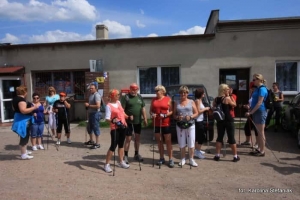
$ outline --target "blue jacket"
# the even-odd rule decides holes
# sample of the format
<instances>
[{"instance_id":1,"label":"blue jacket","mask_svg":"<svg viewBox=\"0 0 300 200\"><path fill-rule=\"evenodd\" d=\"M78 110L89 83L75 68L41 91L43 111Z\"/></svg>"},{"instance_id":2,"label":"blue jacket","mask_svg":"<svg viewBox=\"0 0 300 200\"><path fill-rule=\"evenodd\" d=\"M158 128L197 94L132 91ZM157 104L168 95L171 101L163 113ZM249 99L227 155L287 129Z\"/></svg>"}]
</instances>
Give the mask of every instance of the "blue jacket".
<instances>
[{"instance_id":1,"label":"blue jacket","mask_svg":"<svg viewBox=\"0 0 300 200\"><path fill-rule=\"evenodd\" d=\"M18 134L20 137L25 138L27 133L27 128L26 130L27 124L27 123L30 119L31 121L32 115L26 115L19 113L16 112L14 115L14 122L13 122L11 130Z\"/></svg>"}]
</instances>

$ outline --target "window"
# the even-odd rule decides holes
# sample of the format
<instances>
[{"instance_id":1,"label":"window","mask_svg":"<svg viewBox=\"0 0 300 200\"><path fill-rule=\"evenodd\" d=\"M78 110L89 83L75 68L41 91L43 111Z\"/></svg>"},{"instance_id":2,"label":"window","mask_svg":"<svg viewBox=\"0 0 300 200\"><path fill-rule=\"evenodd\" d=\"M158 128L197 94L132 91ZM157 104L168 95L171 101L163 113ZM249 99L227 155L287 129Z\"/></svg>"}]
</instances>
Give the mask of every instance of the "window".
<instances>
[{"instance_id":1,"label":"window","mask_svg":"<svg viewBox=\"0 0 300 200\"><path fill-rule=\"evenodd\" d=\"M68 72L62 71L64 72L37 72L33 73L33 88L34 92L38 92L42 98L48 95L48 87L52 86L56 89L56 93L58 93L62 91L66 92L68 94L74 93L75 95L75 100L84 99L85 89L85 71L76 71Z\"/></svg>"},{"instance_id":2,"label":"window","mask_svg":"<svg viewBox=\"0 0 300 200\"><path fill-rule=\"evenodd\" d=\"M298 69L300 65L299 64L300 62L277 62L276 65L276 82L278 82L280 90L285 92L286 93L294 94L295 92L296 94L299 89L298 86L299 81L299 74L300 70Z\"/></svg>"},{"instance_id":3,"label":"window","mask_svg":"<svg viewBox=\"0 0 300 200\"><path fill-rule=\"evenodd\" d=\"M158 67L140 67L138 71L139 82L140 88L140 93L147 96L147 95L152 96L152 94L155 94L154 88L158 85L162 85L166 87L166 86L179 84L180 83L179 78L179 67L172 67L166 66L162 67L160 66Z\"/></svg>"}]
</instances>

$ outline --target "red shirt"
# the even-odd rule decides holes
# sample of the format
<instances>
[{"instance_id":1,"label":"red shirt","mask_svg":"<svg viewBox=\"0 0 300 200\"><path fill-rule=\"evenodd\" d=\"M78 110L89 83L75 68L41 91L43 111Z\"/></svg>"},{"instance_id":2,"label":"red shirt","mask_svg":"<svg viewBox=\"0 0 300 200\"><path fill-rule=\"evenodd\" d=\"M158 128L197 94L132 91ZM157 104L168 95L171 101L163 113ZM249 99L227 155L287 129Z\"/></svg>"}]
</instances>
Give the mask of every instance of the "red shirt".
<instances>
[{"instance_id":1,"label":"red shirt","mask_svg":"<svg viewBox=\"0 0 300 200\"><path fill-rule=\"evenodd\" d=\"M161 113L162 114L167 114L169 111L169 107L170 97L166 96L165 96L161 99L159 99L156 97L152 99L151 106L152 109L151 112L158 115L157 116L155 119L155 126L158 127L160 126L160 122L161 123L161 127L166 127L170 126L170 117L163 118L159 117Z\"/></svg>"},{"instance_id":2,"label":"red shirt","mask_svg":"<svg viewBox=\"0 0 300 200\"><path fill-rule=\"evenodd\" d=\"M230 114L234 119L235 117L235 115L234 108L233 106L230 110ZM237 100L237 96L235 94L231 94L233 99L234 99L236 103Z\"/></svg>"}]
</instances>

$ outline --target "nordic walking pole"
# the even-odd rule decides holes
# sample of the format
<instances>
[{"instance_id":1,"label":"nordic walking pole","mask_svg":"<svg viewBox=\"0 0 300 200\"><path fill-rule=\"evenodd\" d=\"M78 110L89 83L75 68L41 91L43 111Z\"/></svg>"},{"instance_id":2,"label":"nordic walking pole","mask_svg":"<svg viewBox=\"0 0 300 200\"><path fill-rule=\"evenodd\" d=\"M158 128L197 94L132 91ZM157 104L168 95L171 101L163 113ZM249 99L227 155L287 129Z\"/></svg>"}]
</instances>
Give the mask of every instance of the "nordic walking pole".
<instances>
[{"instance_id":1,"label":"nordic walking pole","mask_svg":"<svg viewBox=\"0 0 300 200\"><path fill-rule=\"evenodd\" d=\"M115 176L115 160L116 156L115 156L116 142L116 128L115 126L114 135L114 163L113 176Z\"/></svg>"},{"instance_id":2,"label":"nordic walking pole","mask_svg":"<svg viewBox=\"0 0 300 200\"><path fill-rule=\"evenodd\" d=\"M160 118L160 143L159 144L160 146L163 145L162 142L162 131L161 130L162 120L161 116L159 116ZM159 169L161 169L161 164L163 163L159 162ZM159 153L160 155L161 148L159 148Z\"/></svg>"},{"instance_id":3,"label":"nordic walking pole","mask_svg":"<svg viewBox=\"0 0 300 200\"><path fill-rule=\"evenodd\" d=\"M138 146L136 138L136 137L135 135L134 144L137 151L138 149L137 148ZM141 165L140 160L138 155L139 167L141 172ZM132 125L132 129L134 134L135 134L134 127L133 123L130 125Z\"/></svg>"},{"instance_id":4,"label":"nordic walking pole","mask_svg":"<svg viewBox=\"0 0 300 200\"><path fill-rule=\"evenodd\" d=\"M240 132L241 118L241 110L242 104L239 104L239 113L240 117L239 124L239 146L241 144L240 141Z\"/></svg>"},{"instance_id":5,"label":"nordic walking pole","mask_svg":"<svg viewBox=\"0 0 300 200\"><path fill-rule=\"evenodd\" d=\"M191 156L190 151L192 151L192 149L188 147L189 160L190 163L191 160ZM192 169L192 167L191 163L188 164L190 164L190 169ZM189 138L189 133L187 134L188 136ZM185 130L188 131L188 130L189 129ZM188 142L186 143L188 144ZM187 146L188 146L189 145L187 145Z\"/></svg>"},{"instance_id":6,"label":"nordic walking pole","mask_svg":"<svg viewBox=\"0 0 300 200\"><path fill-rule=\"evenodd\" d=\"M154 150L155 140L153 140L153 168L154 166ZM155 136L155 117L153 117L153 128L154 130L153 131Z\"/></svg>"},{"instance_id":7,"label":"nordic walking pole","mask_svg":"<svg viewBox=\"0 0 300 200\"><path fill-rule=\"evenodd\" d=\"M89 126L88 113L88 107L84 108L86 109L86 123L85 136L85 144L87 141L87 137L88 131L87 130Z\"/></svg>"},{"instance_id":8,"label":"nordic walking pole","mask_svg":"<svg viewBox=\"0 0 300 200\"><path fill-rule=\"evenodd\" d=\"M248 118L247 120L249 124L249 128L250 136L251 144L252 148L251 146L253 152L254 150L253 141L252 137L251 126L251 122ZM249 117L250 119L250 116Z\"/></svg>"}]
</instances>

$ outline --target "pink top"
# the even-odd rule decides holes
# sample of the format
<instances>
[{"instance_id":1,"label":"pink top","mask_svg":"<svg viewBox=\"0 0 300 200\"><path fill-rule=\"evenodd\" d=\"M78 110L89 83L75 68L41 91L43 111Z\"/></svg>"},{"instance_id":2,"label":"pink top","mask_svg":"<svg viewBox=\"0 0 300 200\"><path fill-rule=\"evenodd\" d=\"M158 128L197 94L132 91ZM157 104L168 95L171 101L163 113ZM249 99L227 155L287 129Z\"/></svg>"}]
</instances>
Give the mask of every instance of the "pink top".
<instances>
[{"instance_id":1,"label":"pink top","mask_svg":"<svg viewBox=\"0 0 300 200\"><path fill-rule=\"evenodd\" d=\"M109 106L111 111L111 115L110 119L113 120L111 119L117 118L117 121L121 121L123 124L127 126L125 119L124 110L121 105L119 101L117 101L118 108L117 106L117 108L110 103L107 104L107 106ZM110 126L111 130L113 130L117 128L117 126L115 124L111 123Z\"/></svg>"}]
</instances>

